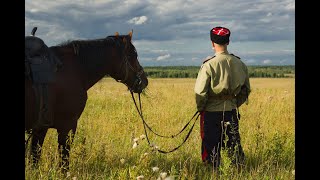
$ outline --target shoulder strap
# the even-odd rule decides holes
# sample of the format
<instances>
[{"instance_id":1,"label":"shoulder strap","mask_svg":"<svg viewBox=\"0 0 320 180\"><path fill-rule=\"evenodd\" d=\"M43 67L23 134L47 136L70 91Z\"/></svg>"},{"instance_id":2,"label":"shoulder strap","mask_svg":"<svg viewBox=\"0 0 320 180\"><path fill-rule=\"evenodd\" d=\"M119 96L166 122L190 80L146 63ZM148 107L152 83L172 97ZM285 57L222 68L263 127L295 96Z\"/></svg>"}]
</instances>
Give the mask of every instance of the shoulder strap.
<instances>
[{"instance_id":1,"label":"shoulder strap","mask_svg":"<svg viewBox=\"0 0 320 180\"><path fill-rule=\"evenodd\" d=\"M242 59L241 58L231 53L230 55L231 55L238 58L238 59Z\"/></svg>"},{"instance_id":2,"label":"shoulder strap","mask_svg":"<svg viewBox=\"0 0 320 180\"><path fill-rule=\"evenodd\" d=\"M216 56L214 56L209 58L205 60L204 60L202 64L206 63L206 62L215 57Z\"/></svg>"}]
</instances>

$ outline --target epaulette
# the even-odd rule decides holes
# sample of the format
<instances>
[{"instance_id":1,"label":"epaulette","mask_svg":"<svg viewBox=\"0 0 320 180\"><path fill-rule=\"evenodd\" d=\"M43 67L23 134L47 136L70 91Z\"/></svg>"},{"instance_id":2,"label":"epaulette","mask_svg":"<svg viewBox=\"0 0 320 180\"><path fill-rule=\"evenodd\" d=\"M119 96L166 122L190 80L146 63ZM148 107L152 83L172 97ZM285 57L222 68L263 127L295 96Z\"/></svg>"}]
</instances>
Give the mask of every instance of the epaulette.
<instances>
[{"instance_id":1,"label":"epaulette","mask_svg":"<svg viewBox=\"0 0 320 180\"><path fill-rule=\"evenodd\" d=\"M203 61L203 64L210 60L211 59L215 57L214 55L213 57L211 57Z\"/></svg>"},{"instance_id":2,"label":"epaulette","mask_svg":"<svg viewBox=\"0 0 320 180\"><path fill-rule=\"evenodd\" d=\"M229 54L232 55L238 58L238 59L242 59L241 58L233 54Z\"/></svg>"}]
</instances>

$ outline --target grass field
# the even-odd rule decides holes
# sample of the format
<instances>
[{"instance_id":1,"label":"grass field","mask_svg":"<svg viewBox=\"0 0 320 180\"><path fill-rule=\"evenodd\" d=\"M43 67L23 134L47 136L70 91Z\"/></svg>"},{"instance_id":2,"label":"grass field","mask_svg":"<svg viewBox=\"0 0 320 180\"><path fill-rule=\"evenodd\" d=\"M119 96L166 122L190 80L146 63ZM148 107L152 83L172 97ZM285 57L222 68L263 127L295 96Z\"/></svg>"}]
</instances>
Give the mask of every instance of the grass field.
<instances>
[{"instance_id":1,"label":"grass field","mask_svg":"<svg viewBox=\"0 0 320 180\"><path fill-rule=\"evenodd\" d=\"M211 167L203 165L201 161L200 148L201 144L199 122L197 122L187 142L179 149L173 153L165 154L158 153L148 146L146 139L138 139L138 145L134 146L134 138L139 138L144 132L142 121L139 117L129 92L125 86L109 78L104 78L88 91L89 96L86 107L78 123L78 127L70 155L70 171L66 177L61 174L58 168L57 134L55 129L49 129L43 147L43 153L40 161L39 168L33 168L29 162L30 157L26 156L25 177L30 180L39 179L117 179L122 180L135 179L139 176L144 176L144 179L161 179L161 175L167 174L167 179L183 179L187 180L196 179L202 180L219 179L243 179L247 180L266 179L295 179L295 111L295 78L289 78L251 78L252 93L249 98L249 104L240 107L241 118L240 123L240 132L242 145L246 156L245 167L238 169L230 164L226 155L219 172L213 172ZM166 135L176 134L183 127L196 111L193 88L196 79L149 79L149 85L146 93L142 98L142 106L145 119L150 126L158 133ZM149 139L162 150L169 150L180 144L188 131L186 131L174 139L166 139L155 136L148 131Z\"/></svg>"}]
</instances>

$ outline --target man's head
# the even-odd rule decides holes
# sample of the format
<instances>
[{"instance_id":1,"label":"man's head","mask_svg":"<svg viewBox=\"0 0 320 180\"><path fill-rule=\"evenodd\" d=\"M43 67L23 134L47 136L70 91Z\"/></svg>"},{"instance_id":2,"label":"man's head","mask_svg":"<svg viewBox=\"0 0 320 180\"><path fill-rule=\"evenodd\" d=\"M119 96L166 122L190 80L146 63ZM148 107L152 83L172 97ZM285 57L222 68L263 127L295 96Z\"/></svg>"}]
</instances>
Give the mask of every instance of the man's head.
<instances>
[{"instance_id":1,"label":"man's head","mask_svg":"<svg viewBox=\"0 0 320 180\"><path fill-rule=\"evenodd\" d=\"M214 27L214 28L210 30L210 35L211 41L217 44L224 45L229 43L229 38L231 33L229 29L228 28L217 26L219 27Z\"/></svg>"}]
</instances>

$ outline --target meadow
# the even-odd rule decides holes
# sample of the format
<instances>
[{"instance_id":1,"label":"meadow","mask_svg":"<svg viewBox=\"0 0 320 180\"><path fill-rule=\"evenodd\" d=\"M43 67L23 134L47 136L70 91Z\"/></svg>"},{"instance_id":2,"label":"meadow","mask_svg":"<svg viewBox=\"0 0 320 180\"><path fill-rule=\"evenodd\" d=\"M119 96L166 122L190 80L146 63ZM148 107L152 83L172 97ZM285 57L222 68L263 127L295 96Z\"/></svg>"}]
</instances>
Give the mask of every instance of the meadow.
<instances>
[{"instance_id":1,"label":"meadow","mask_svg":"<svg viewBox=\"0 0 320 180\"><path fill-rule=\"evenodd\" d=\"M70 170L66 176L62 175L58 167L57 133L55 129L49 129L43 147L39 168L33 168L30 163L30 157L26 154L25 161L25 179L71 179L75 180L86 179L106 179L133 180L139 177L146 179L174 179L188 180L235 179L253 180L262 179L295 179L295 78L250 78L252 92L249 98L249 104L240 107L240 129L241 141L246 157L245 165L241 168L231 165L227 156L223 156L223 163L218 172L212 170L211 166L205 166L201 161L201 144L199 120L196 124L186 143L177 150L168 154L161 154L148 145L146 140L142 121L137 112L130 94L125 85L121 84L110 78L104 78L88 91L88 100L84 111L78 123L78 127L70 154ZM146 121L158 134L171 135L179 132L196 111L193 88L194 88L195 78L149 78L149 87L141 97L143 113ZM181 143L189 130L190 125L180 136L172 139L161 138L148 131L149 140L162 150L170 150Z\"/></svg>"}]
</instances>

